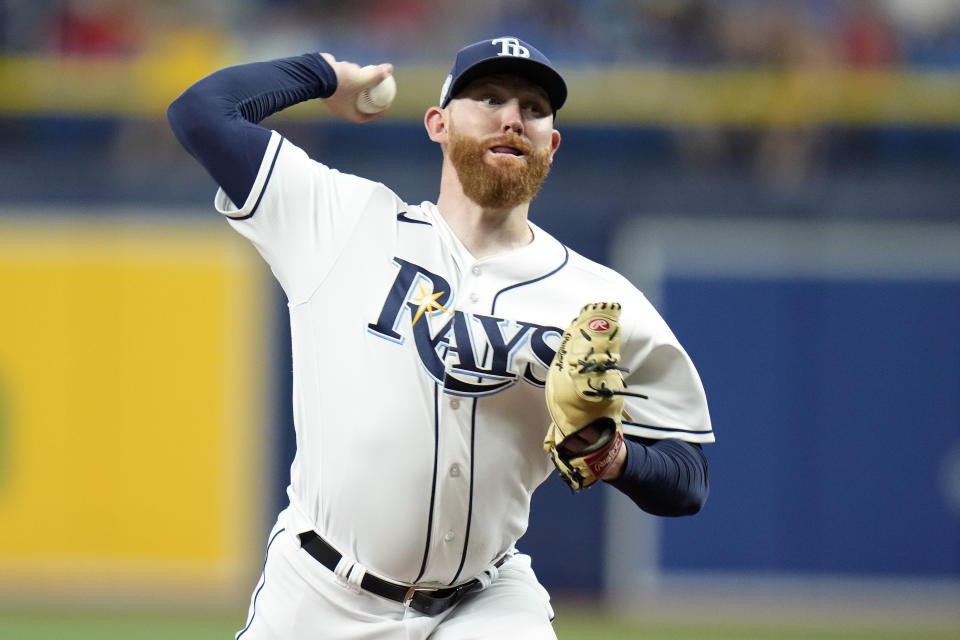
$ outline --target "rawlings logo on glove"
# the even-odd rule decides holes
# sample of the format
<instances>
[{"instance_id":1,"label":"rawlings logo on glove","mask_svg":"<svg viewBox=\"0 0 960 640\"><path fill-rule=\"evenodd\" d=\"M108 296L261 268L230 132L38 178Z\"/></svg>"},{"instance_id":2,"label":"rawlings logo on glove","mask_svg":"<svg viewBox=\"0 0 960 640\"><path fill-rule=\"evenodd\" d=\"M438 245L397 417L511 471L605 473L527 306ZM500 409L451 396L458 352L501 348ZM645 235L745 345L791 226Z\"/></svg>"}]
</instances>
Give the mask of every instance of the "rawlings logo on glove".
<instances>
[{"instance_id":1,"label":"rawlings logo on glove","mask_svg":"<svg viewBox=\"0 0 960 640\"><path fill-rule=\"evenodd\" d=\"M546 402L552 421L544 441L544 448L551 456L564 481L575 491L595 483L616 458L623 445L621 418L624 394L645 398L644 395L625 391L622 373L627 371L619 366L620 354L619 319L621 306L617 303L593 303L583 307L580 314L564 333L546 379Z\"/></svg>"}]
</instances>

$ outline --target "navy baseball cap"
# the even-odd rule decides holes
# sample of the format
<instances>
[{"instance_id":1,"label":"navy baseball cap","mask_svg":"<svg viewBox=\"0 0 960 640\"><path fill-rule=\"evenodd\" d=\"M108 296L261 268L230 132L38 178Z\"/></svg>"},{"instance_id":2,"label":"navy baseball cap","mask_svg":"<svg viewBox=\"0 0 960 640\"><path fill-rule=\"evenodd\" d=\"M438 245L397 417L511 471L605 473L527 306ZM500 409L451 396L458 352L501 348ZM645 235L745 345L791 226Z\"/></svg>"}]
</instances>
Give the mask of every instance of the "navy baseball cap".
<instances>
[{"instance_id":1,"label":"navy baseball cap","mask_svg":"<svg viewBox=\"0 0 960 640\"><path fill-rule=\"evenodd\" d=\"M483 76L494 74L510 74L523 77L540 86L547 92L554 113L561 108L567 98L567 88L563 79L546 56L531 45L514 37L505 36L482 41L466 46L458 52L452 67L441 89L440 106L444 107L464 88L473 81Z\"/></svg>"}]
</instances>

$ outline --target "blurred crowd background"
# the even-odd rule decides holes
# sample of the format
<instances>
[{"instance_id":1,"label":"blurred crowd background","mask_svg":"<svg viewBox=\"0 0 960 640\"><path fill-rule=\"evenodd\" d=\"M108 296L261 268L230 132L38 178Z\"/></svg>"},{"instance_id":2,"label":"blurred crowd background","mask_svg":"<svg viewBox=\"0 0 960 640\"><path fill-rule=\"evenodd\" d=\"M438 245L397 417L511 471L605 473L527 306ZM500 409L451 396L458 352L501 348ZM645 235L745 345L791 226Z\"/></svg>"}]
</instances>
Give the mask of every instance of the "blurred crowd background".
<instances>
[{"instance_id":1,"label":"blurred crowd background","mask_svg":"<svg viewBox=\"0 0 960 640\"><path fill-rule=\"evenodd\" d=\"M960 147L960 0L316 0L0 0L0 596L79 602L98 592L148 601L198 593L200 601L241 602L255 580L263 538L281 501L292 444L285 304L251 248L235 240L212 210L215 184L171 137L163 110L189 83L223 65L322 50L362 64L393 61L400 86L396 105L384 118L363 127L333 120L318 104L274 116L265 123L331 166L387 183L410 203L436 198L440 157L421 125L458 47L484 38L512 34L535 44L563 69L572 95L556 121L564 141L532 216L571 248L622 270L654 300L698 365L709 395L718 443L710 447L713 494L702 515L677 522L641 518L603 489L575 498L551 480L538 492L526 545L545 584L557 593L588 597L652 596L651 587L677 584L676 602L692 601L698 584L709 586L703 607L741 591L763 603L793 600L796 578L859 598L877 587L891 619L919 601L915 614L959 627L955 604L960 594ZM776 578L780 587L744 587L746 577ZM574 559L563 555L572 546L590 550ZM825 598L820 604L841 607L852 600Z\"/></svg>"},{"instance_id":2,"label":"blurred crowd background","mask_svg":"<svg viewBox=\"0 0 960 640\"><path fill-rule=\"evenodd\" d=\"M195 36L198 29L214 40L240 50L284 54L291 50L324 48L361 55L406 61L433 61L444 58L478 33L524 33L560 63L719 65L888 67L902 65L949 69L960 65L960 6L950 0L557 0L548 4L534 0L486 0L467 4L437 0L357 0L352 2L283 0L191 1L55 0L4 0L0 5L0 51L24 54L136 56L163 40Z\"/></svg>"},{"instance_id":3,"label":"blurred crowd background","mask_svg":"<svg viewBox=\"0 0 960 640\"><path fill-rule=\"evenodd\" d=\"M460 46L494 33L518 34L535 43L569 74L572 90L564 124L623 124L647 134L642 140L596 138L618 151L624 144L639 144L633 163L649 163L652 171L625 185L646 200L647 208L703 215L849 216L954 218L954 184L939 169L943 160L957 157L956 113L960 110L960 3L950 0L730 0L595 0L446 2L439 0L364 0L345 2L279 0L128 2L118 0L0 1L0 48L5 97L0 113L13 117L85 115L81 128L57 120L55 136L73 136L80 158L98 154L116 163L113 172L76 171L68 148L59 165L44 169L47 126L16 127L5 135L12 168L4 194L10 199L141 200L157 174L176 175L171 188L145 196L152 199L194 198L208 186L190 172L178 173L177 153L162 126L162 110L190 81L226 64L325 49L361 64L394 61L402 86L396 107L383 122L417 121L436 94L452 55ZM873 197L867 212L856 203ZM656 175L656 168L669 167L669 176ZM418 198L427 184L414 185Z\"/></svg>"}]
</instances>

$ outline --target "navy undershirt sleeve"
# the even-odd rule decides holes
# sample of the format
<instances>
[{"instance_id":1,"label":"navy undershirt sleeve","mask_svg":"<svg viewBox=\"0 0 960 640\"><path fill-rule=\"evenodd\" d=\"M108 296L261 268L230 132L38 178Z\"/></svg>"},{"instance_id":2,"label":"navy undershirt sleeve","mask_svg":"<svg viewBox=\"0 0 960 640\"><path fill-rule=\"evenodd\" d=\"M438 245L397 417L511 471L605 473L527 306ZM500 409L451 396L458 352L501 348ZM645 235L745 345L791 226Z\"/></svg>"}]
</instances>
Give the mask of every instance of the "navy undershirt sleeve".
<instances>
[{"instance_id":1,"label":"navy undershirt sleeve","mask_svg":"<svg viewBox=\"0 0 960 640\"><path fill-rule=\"evenodd\" d=\"M253 185L270 138L270 130L256 124L273 113L305 100L330 97L337 88L336 73L321 55L313 53L282 59L238 65L221 69L196 82L171 104L167 111L168 121L177 139L201 164L236 205L242 207Z\"/></svg>"},{"instance_id":2,"label":"navy undershirt sleeve","mask_svg":"<svg viewBox=\"0 0 960 640\"><path fill-rule=\"evenodd\" d=\"M676 439L651 440L628 437L624 438L627 450L626 464L619 478L608 483L627 495L644 511L659 516L676 516L693 515L701 509L709 494L708 475L708 463L700 445L689 443Z\"/></svg>"}]
</instances>

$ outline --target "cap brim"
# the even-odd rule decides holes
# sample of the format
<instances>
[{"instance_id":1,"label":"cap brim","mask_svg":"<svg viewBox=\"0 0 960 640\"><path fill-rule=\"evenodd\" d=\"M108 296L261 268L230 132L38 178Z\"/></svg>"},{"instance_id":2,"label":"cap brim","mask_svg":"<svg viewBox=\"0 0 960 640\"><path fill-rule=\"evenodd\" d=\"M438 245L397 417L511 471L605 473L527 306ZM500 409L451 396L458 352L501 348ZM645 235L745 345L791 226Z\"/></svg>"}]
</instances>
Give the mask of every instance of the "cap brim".
<instances>
[{"instance_id":1,"label":"cap brim","mask_svg":"<svg viewBox=\"0 0 960 640\"><path fill-rule=\"evenodd\" d=\"M498 74L505 74L516 75L527 79L543 88L546 92L554 112L562 107L567 97L567 87L561 76L549 66L538 61L526 58L506 57L482 60L462 72L451 87L444 102L443 107L470 83L484 76Z\"/></svg>"}]
</instances>

